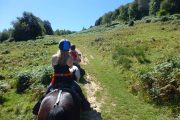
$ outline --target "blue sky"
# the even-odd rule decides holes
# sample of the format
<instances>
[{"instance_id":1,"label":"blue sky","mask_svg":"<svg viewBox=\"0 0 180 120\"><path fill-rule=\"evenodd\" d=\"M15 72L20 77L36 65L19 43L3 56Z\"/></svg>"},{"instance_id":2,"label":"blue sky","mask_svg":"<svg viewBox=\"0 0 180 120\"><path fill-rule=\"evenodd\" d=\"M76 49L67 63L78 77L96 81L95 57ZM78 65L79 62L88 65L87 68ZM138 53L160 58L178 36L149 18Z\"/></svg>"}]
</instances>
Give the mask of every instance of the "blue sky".
<instances>
[{"instance_id":1,"label":"blue sky","mask_svg":"<svg viewBox=\"0 0 180 120\"><path fill-rule=\"evenodd\" d=\"M55 30L58 29L62 29L78 31L82 29L83 27L87 28L91 25L94 25L95 21L106 12L112 11L119 7L119 6L134 1L132 0L0 0L0 31L1 31L6 28L6 29L12 27L11 22L17 19L15 18L17 17L21 17L23 12L23 11L32 12L35 16L39 17L43 20L49 20L53 29Z\"/></svg>"}]
</instances>

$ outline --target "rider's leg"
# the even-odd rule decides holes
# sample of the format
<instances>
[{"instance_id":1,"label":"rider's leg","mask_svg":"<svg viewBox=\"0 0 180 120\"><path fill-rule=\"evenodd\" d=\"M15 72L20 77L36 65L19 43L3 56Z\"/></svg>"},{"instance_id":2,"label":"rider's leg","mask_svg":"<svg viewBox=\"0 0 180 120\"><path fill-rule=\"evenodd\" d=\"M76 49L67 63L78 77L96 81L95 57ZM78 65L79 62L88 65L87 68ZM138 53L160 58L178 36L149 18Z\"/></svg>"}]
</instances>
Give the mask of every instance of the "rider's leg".
<instances>
[{"instance_id":1,"label":"rider's leg","mask_svg":"<svg viewBox=\"0 0 180 120\"><path fill-rule=\"evenodd\" d=\"M79 70L81 68L79 64L77 63L73 63L74 65L78 67Z\"/></svg>"},{"instance_id":2,"label":"rider's leg","mask_svg":"<svg viewBox=\"0 0 180 120\"><path fill-rule=\"evenodd\" d=\"M49 92L53 89L53 85L50 83L45 94L40 98L33 108L33 113L34 115L38 115L38 112L42 101Z\"/></svg>"},{"instance_id":3,"label":"rider's leg","mask_svg":"<svg viewBox=\"0 0 180 120\"><path fill-rule=\"evenodd\" d=\"M81 102L83 111L91 110L90 109L90 103L88 101L85 97L80 87L76 81L74 81L73 83L72 81L72 86L74 90L78 93L81 99Z\"/></svg>"}]
</instances>

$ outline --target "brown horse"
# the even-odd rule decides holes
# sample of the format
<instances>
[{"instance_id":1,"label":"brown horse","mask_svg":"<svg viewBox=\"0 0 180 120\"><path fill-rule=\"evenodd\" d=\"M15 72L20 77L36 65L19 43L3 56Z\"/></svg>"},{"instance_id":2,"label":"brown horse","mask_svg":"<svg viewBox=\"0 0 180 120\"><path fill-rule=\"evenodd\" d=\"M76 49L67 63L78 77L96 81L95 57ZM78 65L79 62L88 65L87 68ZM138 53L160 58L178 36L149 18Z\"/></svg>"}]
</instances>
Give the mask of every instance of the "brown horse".
<instances>
[{"instance_id":1,"label":"brown horse","mask_svg":"<svg viewBox=\"0 0 180 120\"><path fill-rule=\"evenodd\" d=\"M72 93L72 91L63 90L61 91L55 91L48 94L43 100L40 107L38 114L38 120L80 120L80 107L79 103L76 102L80 101L76 98L78 97Z\"/></svg>"}]
</instances>

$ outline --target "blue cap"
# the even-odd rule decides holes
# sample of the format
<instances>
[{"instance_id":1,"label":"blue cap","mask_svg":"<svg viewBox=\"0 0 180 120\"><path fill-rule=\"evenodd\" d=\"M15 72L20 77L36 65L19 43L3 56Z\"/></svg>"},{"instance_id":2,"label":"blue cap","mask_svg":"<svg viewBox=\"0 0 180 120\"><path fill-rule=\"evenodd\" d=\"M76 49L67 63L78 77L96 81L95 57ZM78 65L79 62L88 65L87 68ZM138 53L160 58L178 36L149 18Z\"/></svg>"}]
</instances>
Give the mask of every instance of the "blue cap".
<instances>
[{"instance_id":1,"label":"blue cap","mask_svg":"<svg viewBox=\"0 0 180 120\"><path fill-rule=\"evenodd\" d=\"M69 51L69 50L71 46L71 45L70 41L66 39L62 39L59 43L59 49L63 51Z\"/></svg>"}]
</instances>

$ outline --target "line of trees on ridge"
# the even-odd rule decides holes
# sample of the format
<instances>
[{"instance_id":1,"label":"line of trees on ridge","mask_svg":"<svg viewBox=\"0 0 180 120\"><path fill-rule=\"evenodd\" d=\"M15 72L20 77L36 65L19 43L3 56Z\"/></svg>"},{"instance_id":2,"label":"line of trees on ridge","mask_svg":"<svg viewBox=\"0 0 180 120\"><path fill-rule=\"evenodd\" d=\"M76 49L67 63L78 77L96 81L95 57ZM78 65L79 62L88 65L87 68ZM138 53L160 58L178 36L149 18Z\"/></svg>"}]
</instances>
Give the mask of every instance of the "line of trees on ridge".
<instances>
[{"instance_id":1,"label":"line of trees on ridge","mask_svg":"<svg viewBox=\"0 0 180 120\"><path fill-rule=\"evenodd\" d=\"M51 26L51 24L48 20L44 20L44 21L34 15L30 12L23 12L23 13L22 17L17 17L17 20L16 20L12 22L13 28L8 29L4 29L1 33L0 31L0 42L7 41L5 40L12 41L22 41L26 40L33 39L35 40L36 38L41 37L45 35L51 35L55 34L59 35L70 34L74 32L67 30L57 30L54 32Z\"/></svg>"},{"instance_id":2,"label":"line of trees on ridge","mask_svg":"<svg viewBox=\"0 0 180 120\"><path fill-rule=\"evenodd\" d=\"M114 21L126 21L135 20L139 20L144 17L147 16L162 16L166 15L179 14L180 12L180 0L135 0L131 3L129 3L125 5L123 5L114 10L104 14L104 15L100 17L96 20L95 25L96 26L104 24L111 24L113 20Z\"/></svg>"}]
</instances>

